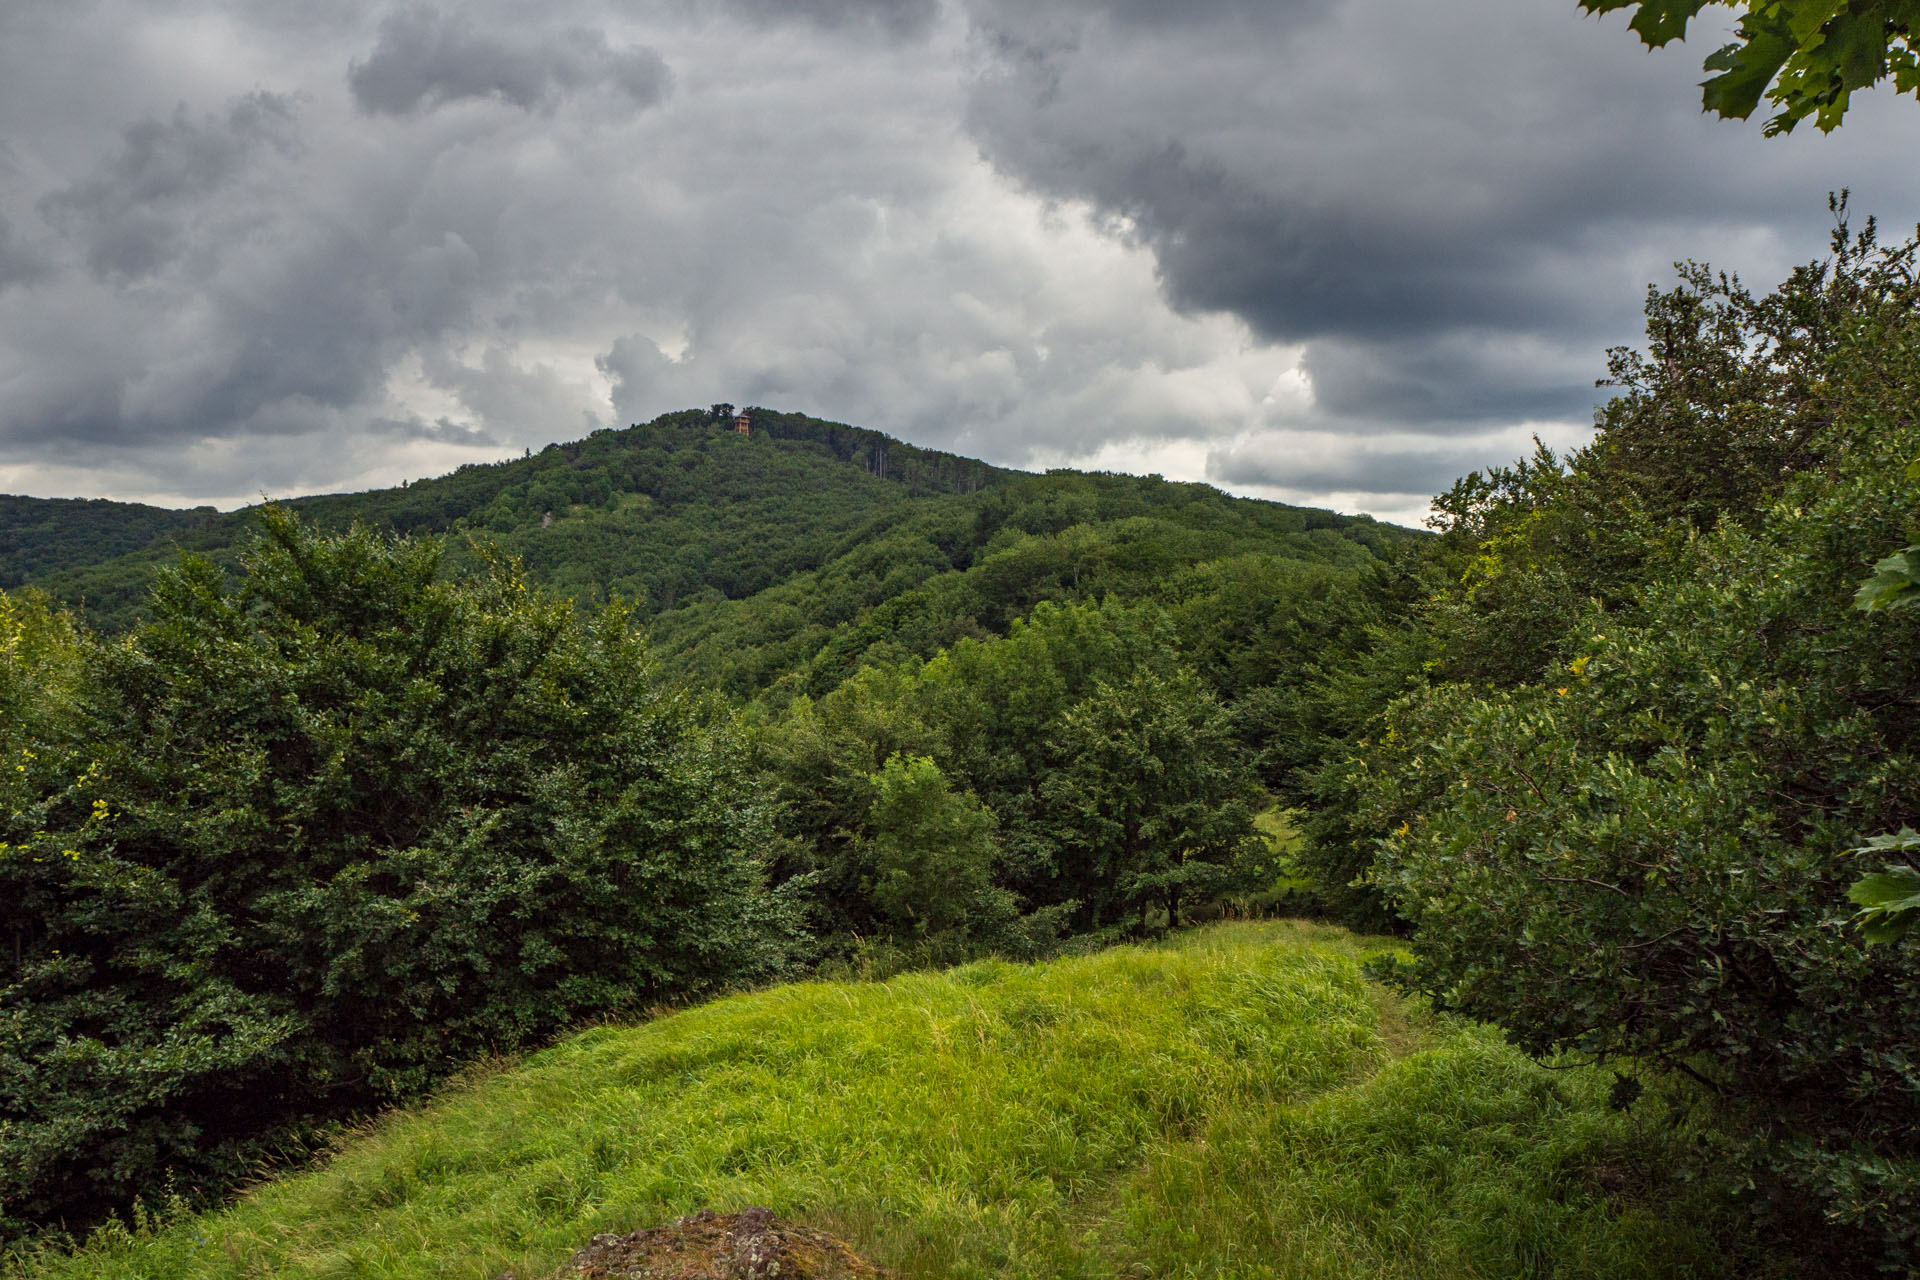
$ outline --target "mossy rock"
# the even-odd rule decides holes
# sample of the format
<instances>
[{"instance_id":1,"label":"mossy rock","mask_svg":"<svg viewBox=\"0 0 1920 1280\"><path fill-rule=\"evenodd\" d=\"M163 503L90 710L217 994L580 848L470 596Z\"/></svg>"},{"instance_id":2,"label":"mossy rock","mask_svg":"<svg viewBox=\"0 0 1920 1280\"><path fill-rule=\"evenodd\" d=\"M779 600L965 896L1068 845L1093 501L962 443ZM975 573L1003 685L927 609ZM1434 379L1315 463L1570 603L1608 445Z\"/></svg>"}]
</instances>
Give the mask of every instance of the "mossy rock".
<instances>
[{"instance_id":1,"label":"mossy rock","mask_svg":"<svg viewBox=\"0 0 1920 1280\"><path fill-rule=\"evenodd\" d=\"M640 1230L627 1235L605 1234L594 1237L559 1274L558 1280L580 1277L590 1280L882 1280L884 1273L854 1253L845 1243L823 1231L784 1222L767 1209L755 1207L724 1216L708 1210L680 1218L668 1225Z\"/></svg>"}]
</instances>

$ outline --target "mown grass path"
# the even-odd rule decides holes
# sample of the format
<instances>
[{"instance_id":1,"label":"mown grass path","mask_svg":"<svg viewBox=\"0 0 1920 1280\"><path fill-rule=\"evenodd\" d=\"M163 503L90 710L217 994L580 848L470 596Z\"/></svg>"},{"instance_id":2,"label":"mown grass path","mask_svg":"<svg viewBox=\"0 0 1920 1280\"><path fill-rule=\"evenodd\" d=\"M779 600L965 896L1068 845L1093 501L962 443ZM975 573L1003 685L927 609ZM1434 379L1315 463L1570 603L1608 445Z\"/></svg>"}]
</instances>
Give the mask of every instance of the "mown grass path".
<instances>
[{"instance_id":1,"label":"mown grass path","mask_svg":"<svg viewBox=\"0 0 1920 1280\"><path fill-rule=\"evenodd\" d=\"M34 1276L135 1278L546 1276L592 1234L654 1224L697 1208L757 1205L840 1233L864 1254L908 1277L1712 1276L1720 1272L1700 1209L1651 1192L1669 1136L1601 1107L1599 1083L1579 1073L1542 1071L1480 1031L1421 1027L1358 971L1364 941L1334 928L1281 923L1214 927L1169 941L1028 967L992 962L873 984L797 984L739 996L637 1026L593 1029L360 1133L319 1170L260 1186L229 1209L133 1237L100 1238L76 1256L35 1260Z\"/></svg>"}]
</instances>

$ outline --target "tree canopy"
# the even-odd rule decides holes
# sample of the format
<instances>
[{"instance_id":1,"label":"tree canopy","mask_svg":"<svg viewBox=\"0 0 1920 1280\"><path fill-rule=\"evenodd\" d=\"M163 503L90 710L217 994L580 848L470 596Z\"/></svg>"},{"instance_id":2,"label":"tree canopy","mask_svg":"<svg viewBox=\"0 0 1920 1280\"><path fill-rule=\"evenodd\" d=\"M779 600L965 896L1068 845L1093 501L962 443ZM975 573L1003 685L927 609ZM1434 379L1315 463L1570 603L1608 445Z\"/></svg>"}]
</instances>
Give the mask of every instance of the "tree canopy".
<instances>
[{"instance_id":1,"label":"tree canopy","mask_svg":"<svg viewBox=\"0 0 1920 1280\"><path fill-rule=\"evenodd\" d=\"M1735 39L1707 57L1703 69L1715 73L1701 85L1703 108L1724 118L1749 119L1763 98L1780 109L1765 125L1768 137L1788 132L1809 115L1823 132L1837 128L1847 111L1852 93L1891 77L1897 92L1920 95L1920 69L1915 34L1920 25L1920 0L1742 0L1729 6L1741 11ZM1686 37L1688 25L1712 0L1580 0L1583 10L1600 15L1627 7L1636 10L1628 26L1652 49Z\"/></svg>"}]
</instances>

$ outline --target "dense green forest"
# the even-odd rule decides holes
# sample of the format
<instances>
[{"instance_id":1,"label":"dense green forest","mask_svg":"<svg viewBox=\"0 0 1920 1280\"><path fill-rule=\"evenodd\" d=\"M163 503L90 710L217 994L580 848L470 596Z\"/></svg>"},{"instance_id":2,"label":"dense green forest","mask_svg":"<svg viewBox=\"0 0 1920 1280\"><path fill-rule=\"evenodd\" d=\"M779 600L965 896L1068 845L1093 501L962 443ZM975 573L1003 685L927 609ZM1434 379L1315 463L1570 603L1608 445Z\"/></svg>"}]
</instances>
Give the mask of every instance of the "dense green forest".
<instances>
[{"instance_id":1,"label":"dense green forest","mask_svg":"<svg viewBox=\"0 0 1920 1280\"><path fill-rule=\"evenodd\" d=\"M1170 580L1205 563L1258 557L1356 567L1414 534L1367 519L1230 497L1208 486L1113 474L1020 474L904 444L872 431L754 408L755 435L739 437L718 412L688 411L493 466L476 466L400 488L279 503L319 530L342 531L354 523L401 534L448 534L445 567L457 577L496 551L517 557L530 579L590 606L619 598L649 625L656 650L670 670L744 697L779 682L788 690L821 693L864 661L933 653L964 636L1000 634L1040 601L1164 594ZM34 535L14 585L29 582L103 631L122 632L145 614L153 576L187 550L231 568L257 522L256 509L194 519L149 538L149 508L133 508L117 543L146 540L127 554L105 554L96 523L71 519L77 504L6 497Z\"/></svg>"},{"instance_id":2,"label":"dense green forest","mask_svg":"<svg viewBox=\"0 0 1920 1280\"><path fill-rule=\"evenodd\" d=\"M755 435L732 434L723 405L380 494L322 498L202 522L114 560L43 530L39 586L0 596L0 743L8 815L0 839L0 1185L9 1232L84 1225L145 1195L216 1196L265 1160L298 1154L331 1124L421 1091L481 1054L540 1043L569 1025L792 974L883 974L986 955L1023 959L1157 933L1220 911L1313 910L1405 939L1378 974L1441 1014L1492 1023L1530 1054L1610 1068L1616 1107L1657 1107L1695 1135L1678 1171L1740 1215L1741 1248L1837 1276L1920 1267L1920 982L1896 865L1920 804L1920 596L1911 571L1920 525L1920 297L1915 252L1841 225L1830 253L1762 297L1700 265L1648 296L1646 346L1610 353L1613 388L1589 447L1468 476L1436 500L1436 537L1134 476L1015 475L838 425L754 410Z\"/></svg>"},{"instance_id":3,"label":"dense green forest","mask_svg":"<svg viewBox=\"0 0 1920 1280\"><path fill-rule=\"evenodd\" d=\"M96 499L42 499L0 494L0 590L17 588L29 581L74 567L93 565L131 554L169 537L200 527L218 516L213 507L179 510Z\"/></svg>"}]
</instances>

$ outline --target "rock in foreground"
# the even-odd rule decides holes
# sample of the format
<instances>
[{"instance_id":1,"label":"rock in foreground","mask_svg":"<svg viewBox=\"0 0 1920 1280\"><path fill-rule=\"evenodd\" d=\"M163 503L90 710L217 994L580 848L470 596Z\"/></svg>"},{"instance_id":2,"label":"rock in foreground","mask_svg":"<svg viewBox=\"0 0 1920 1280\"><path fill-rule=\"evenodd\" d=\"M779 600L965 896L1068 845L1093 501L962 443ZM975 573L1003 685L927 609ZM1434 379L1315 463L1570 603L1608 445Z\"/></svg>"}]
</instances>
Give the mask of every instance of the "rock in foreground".
<instances>
[{"instance_id":1,"label":"rock in foreground","mask_svg":"<svg viewBox=\"0 0 1920 1280\"><path fill-rule=\"evenodd\" d=\"M598 1280L878 1280L884 1274L835 1237L821 1231L784 1222L767 1209L755 1207L728 1216L704 1210L664 1226L639 1230L627 1235L599 1234L560 1273L561 1280L582 1277Z\"/></svg>"}]
</instances>

